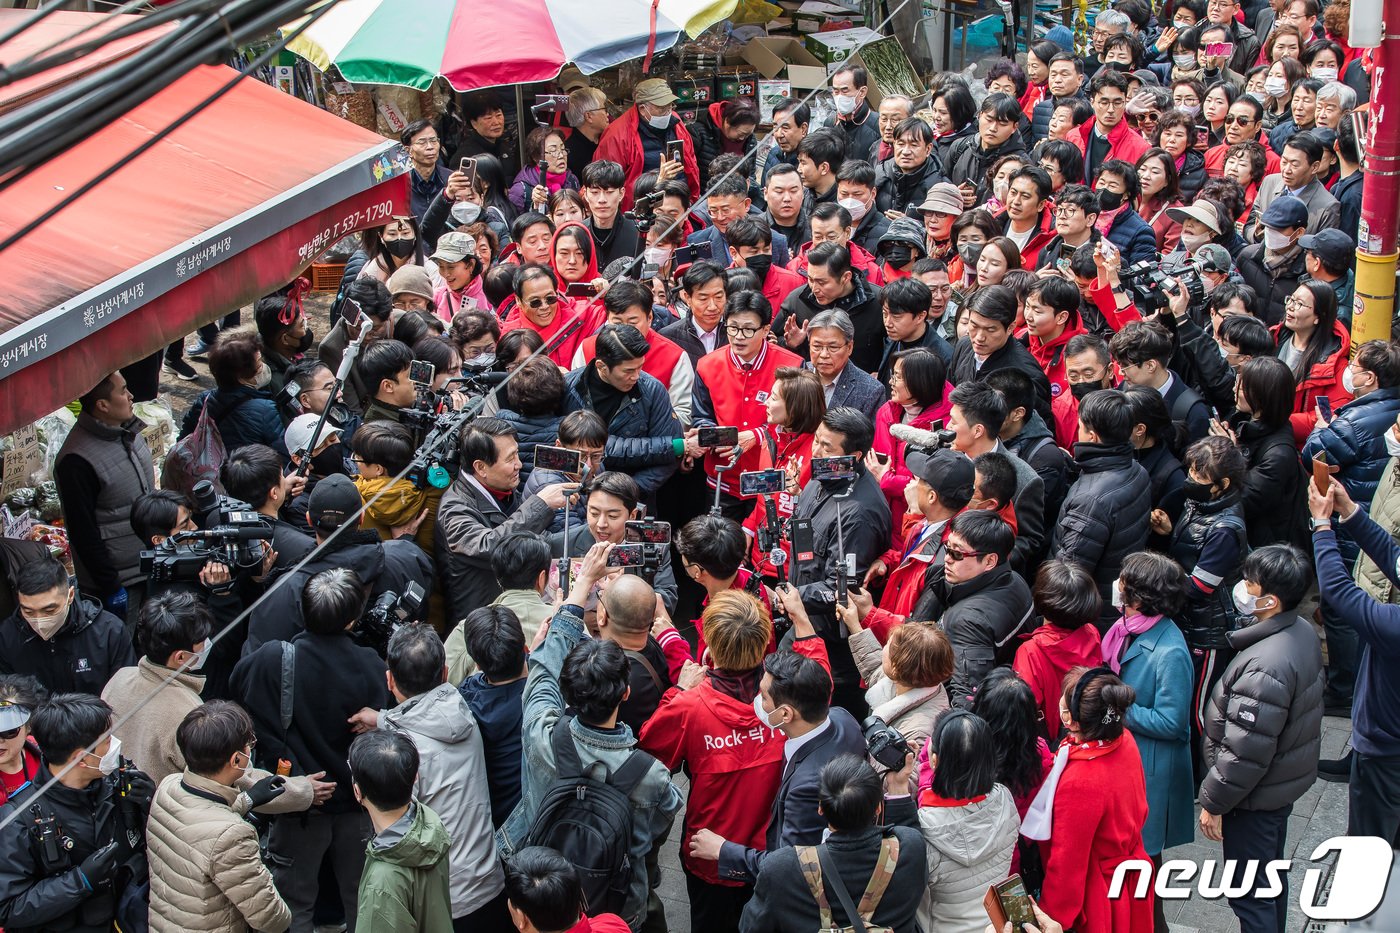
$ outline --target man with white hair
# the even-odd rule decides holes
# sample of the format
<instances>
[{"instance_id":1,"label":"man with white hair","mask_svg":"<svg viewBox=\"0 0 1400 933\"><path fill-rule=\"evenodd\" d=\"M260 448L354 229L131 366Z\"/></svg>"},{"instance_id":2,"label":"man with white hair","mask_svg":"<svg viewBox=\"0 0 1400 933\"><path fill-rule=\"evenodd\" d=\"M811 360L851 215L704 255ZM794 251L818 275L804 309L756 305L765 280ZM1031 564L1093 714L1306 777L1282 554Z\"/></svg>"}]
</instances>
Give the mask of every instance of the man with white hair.
<instances>
[{"instance_id":1,"label":"man with white hair","mask_svg":"<svg viewBox=\"0 0 1400 933\"><path fill-rule=\"evenodd\" d=\"M1342 119L1356 107L1357 97L1355 90L1349 86L1339 81L1330 81L1317 91L1316 100L1316 126L1328 128L1335 131L1339 129Z\"/></svg>"},{"instance_id":2,"label":"man with white hair","mask_svg":"<svg viewBox=\"0 0 1400 933\"><path fill-rule=\"evenodd\" d=\"M600 90L590 87L580 87L569 93L565 118L574 131L564 143L568 152L568 170L580 179L585 166L594 160L599 140L610 123L606 109L606 95Z\"/></svg>"},{"instance_id":3,"label":"man with white hair","mask_svg":"<svg viewBox=\"0 0 1400 933\"><path fill-rule=\"evenodd\" d=\"M905 95L891 94L882 98L879 105L878 118L879 140L871 146L870 153L867 159L872 165L876 165L892 157L895 138L895 129L901 122L913 116L913 101Z\"/></svg>"},{"instance_id":4,"label":"man with white hair","mask_svg":"<svg viewBox=\"0 0 1400 933\"><path fill-rule=\"evenodd\" d=\"M1107 9L1096 15L1091 36L1091 48L1088 54L1084 56L1084 76L1090 79L1102 66L1102 57L1105 43L1110 37L1127 33L1132 22L1127 15L1117 10Z\"/></svg>"}]
</instances>

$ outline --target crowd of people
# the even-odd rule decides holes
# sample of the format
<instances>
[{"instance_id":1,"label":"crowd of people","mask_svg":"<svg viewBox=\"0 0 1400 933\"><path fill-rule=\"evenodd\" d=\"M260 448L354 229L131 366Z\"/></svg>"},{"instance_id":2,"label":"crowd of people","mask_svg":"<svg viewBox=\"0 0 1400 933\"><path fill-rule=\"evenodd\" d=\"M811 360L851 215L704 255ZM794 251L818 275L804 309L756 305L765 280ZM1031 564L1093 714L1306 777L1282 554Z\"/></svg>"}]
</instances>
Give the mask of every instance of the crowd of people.
<instances>
[{"instance_id":1,"label":"crowd of people","mask_svg":"<svg viewBox=\"0 0 1400 933\"><path fill-rule=\"evenodd\" d=\"M1346 0L1254 2L1121 0L1097 16L1083 57L1063 27L978 76L938 73L921 101L875 91L859 63L836 69L822 126L804 100L780 102L763 145L753 100L722 100L684 122L665 79L640 80L627 103L575 87L561 122L528 131L522 168L493 95L469 94L447 119L405 128L411 212L363 234L318 342L295 286L255 304L252 329L228 320L94 385L54 463L76 575L45 553L6 558L13 611L0 627L0 914L4 930L184 930L665 931L659 856L679 852L692 931L805 931L842 928L981 933L987 887L1019 874L1043 933L1167 930L1150 885L1108 895L1117 868L1205 836L1236 861L1283 857L1293 805L1318 778L1350 782L1348 832L1400 842L1400 697L1385 672L1400 611L1400 344L1349 336L1369 60L1346 45ZM219 434L219 500L162 487L132 406L166 371L190 379L183 353L205 358L214 383L185 414L181 436ZM1263 875L1229 904L1248 933L1284 930L1289 892L1265 889ZM1323 716L1352 718L1352 751L1319 762ZM210 555L197 532L236 520L259 530Z\"/></svg>"}]
</instances>

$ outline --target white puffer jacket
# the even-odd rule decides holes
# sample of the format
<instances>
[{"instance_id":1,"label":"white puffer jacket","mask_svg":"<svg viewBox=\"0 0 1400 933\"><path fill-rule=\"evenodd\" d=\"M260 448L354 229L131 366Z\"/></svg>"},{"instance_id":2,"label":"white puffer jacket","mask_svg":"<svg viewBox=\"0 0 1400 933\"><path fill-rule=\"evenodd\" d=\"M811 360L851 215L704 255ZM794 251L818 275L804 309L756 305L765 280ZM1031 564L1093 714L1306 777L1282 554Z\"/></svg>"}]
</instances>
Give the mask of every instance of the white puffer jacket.
<instances>
[{"instance_id":1,"label":"white puffer jacket","mask_svg":"<svg viewBox=\"0 0 1400 933\"><path fill-rule=\"evenodd\" d=\"M979 802L953 807L921 806L918 813L920 826L927 846L928 884L918 915L920 928L940 933L982 933L988 922L982 901L989 885L1007 878L1020 824L1012 795L1002 784L996 784L988 795Z\"/></svg>"}]
</instances>

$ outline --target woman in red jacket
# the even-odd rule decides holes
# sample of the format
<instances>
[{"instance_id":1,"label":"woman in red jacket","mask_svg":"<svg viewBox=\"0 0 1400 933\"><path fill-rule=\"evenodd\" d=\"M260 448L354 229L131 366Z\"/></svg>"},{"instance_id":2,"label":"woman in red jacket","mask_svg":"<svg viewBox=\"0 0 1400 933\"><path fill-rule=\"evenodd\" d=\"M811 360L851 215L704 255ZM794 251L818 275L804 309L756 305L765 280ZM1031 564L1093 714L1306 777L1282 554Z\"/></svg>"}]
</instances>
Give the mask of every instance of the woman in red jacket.
<instances>
[{"instance_id":1,"label":"woman in red jacket","mask_svg":"<svg viewBox=\"0 0 1400 933\"><path fill-rule=\"evenodd\" d=\"M31 782L40 769L41 759L37 746L31 738L27 724L33 711L46 696L46 692L34 677L26 675L0 675L0 805L11 795Z\"/></svg>"},{"instance_id":2,"label":"woman in red jacket","mask_svg":"<svg viewBox=\"0 0 1400 933\"><path fill-rule=\"evenodd\" d=\"M1291 421L1296 443L1301 447L1311 432L1320 422L1318 399L1326 396L1334 411L1352 399L1343 382L1343 374L1349 364L1350 336L1344 324L1337 320L1336 293L1327 283L1310 280L1301 282L1285 303L1285 319L1272 329L1277 348L1277 356L1290 366L1297 384Z\"/></svg>"},{"instance_id":3,"label":"woman in red jacket","mask_svg":"<svg viewBox=\"0 0 1400 933\"><path fill-rule=\"evenodd\" d=\"M674 771L684 766L691 780L680 850L691 905L691 929L737 929L742 909L751 895L753 886L719 877L717 862L691 857L689 841L701 827L744 846L763 848L773 800L780 786L785 762L783 733L762 725L754 708L773 627L768 612L753 596L735 589L713 594L701 618L713 668L707 670L688 662L679 679L680 686L670 688L638 736L638 746ZM793 614L794 651L818 661L830 673L825 646L803 613Z\"/></svg>"},{"instance_id":4,"label":"woman in red jacket","mask_svg":"<svg viewBox=\"0 0 1400 933\"><path fill-rule=\"evenodd\" d=\"M1071 669L1082 666L1095 667L1103 663L1098 630L1095 625L1100 613L1101 599L1090 575L1075 563L1050 559L1037 572L1032 592L1036 610L1044 621L1017 650L1012 665L1013 669L1030 687L1043 717L1042 733L1053 742L1059 738L1059 703L1065 677Z\"/></svg>"},{"instance_id":5,"label":"woman in red jacket","mask_svg":"<svg viewBox=\"0 0 1400 933\"><path fill-rule=\"evenodd\" d=\"M786 489L773 497L778 519L785 520L792 516L797 497L810 480L811 447L814 433L826 412L825 396L819 379L813 371L792 367L781 367L776 370L773 385L766 401L767 423L759 433L759 470L779 469L785 472ZM767 520L765 497L758 497L752 514L743 522L752 537L752 561L757 573L770 580L779 576L779 572L769 559L768 551L760 550L757 531ZM787 551L788 545L785 539L781 546Z\"/></svg>"},{"instance_id":6,"label":"woman in red jacket","mask_svg":"<svg viewBox=\"0 0 1400 933\"><path fill-rule=\"evenodd\" d=\"M891 425L902 424L925 430L940 426L947 417L951 407L948 397L953 387L947 382L946 366L938 355L924 348L915 348L895 355L890 381L891 399L877 413L872 451L867 455L866 464L872 475L879 481L890 507L893 527L891 547L901 549L904 537L902 525L907 506L903 490L914 478L904 461L906 443L890 434Z\"/></svg>"},{"instance_id":7,"label":"woman in red jacket","mask_svg":"<svg viewBox=\"0 0 1400 933\"><path fill-rule=\"evenodd\" d=\"M1026 815L1021 834L1041 841L1046 871L1039 905L1057 922L1080 933L1151 933L1154 927L1153 896L1150 888L1139 898L1135 886L1125 887L1118 898L1110 900L1107 892L1118 865L1129 860L1148 860L1142 842L1142 827L1148 812L1142 761L1135 741L1125 728L1125 714L1136 696L1108 667L1074 668L1066 679L1060 700L1059 717L1068 734L1058 750L1054 767Z\"/></svg>"}]
</instances>

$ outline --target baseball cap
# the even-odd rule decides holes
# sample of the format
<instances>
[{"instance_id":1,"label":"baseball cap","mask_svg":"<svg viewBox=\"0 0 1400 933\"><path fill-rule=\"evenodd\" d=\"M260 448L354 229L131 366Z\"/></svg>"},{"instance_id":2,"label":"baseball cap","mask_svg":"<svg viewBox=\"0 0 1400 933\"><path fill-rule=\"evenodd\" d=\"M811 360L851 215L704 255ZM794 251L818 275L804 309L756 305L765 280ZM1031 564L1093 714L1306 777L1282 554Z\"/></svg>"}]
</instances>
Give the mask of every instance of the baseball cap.
<instances>
[{"instance_id":1,"label":"baseball cap","mask_svg":"<svg viewBox=\"0 0 1400 933\"><path fill-rule=\"evenodd\" d=\"M1339 229L1333 228L1326 228L1315 234L1304 235L1299 240L1299 244L1306 251L1312 252L1318 259L1331 268L1345 268L1351 265L1356 246L1351 237Z\"/></svg>"},{"instance_id":2,"label":"baseball cap","mask_svg":"<svg viewBox=\"0 0 1400 933\"><path fill-rule=\"evenodd\" d=\"M1227 249L1222 245L1214 243L1207 243L1198 248L1192 257L1202 271L1213 272L1230 272L1233 266L1232 260Z\"/></svg>"},{"instance_id":3,"label":"baseball cap","mask_svg":"<svg viewBox=\"0 0 1400 933\"><path fill-rule=\"evenodd\" d=\"M1180 222L1187 218L1196 219L1217 234L1221 233L1220 218L1212 203L1199 201L1188 206L1167 208L1167 213L1170 218Z\"/></svg>"},{"instance_id":4,"label":"baseball cap","mask_svg":"<svg viewBox=\"0 0 1400 933\"><path fill-rule=\"evenodd\" d=\"M320 414L305 413L297 416L289 423L284 432L284 440L287 450L291 453L299 455L310 450L311 440L317 424L320 420ZM341 436L341 429L328 418L321 432L320 441L324 442L327 438Z\"/></svg>"},{"instance_id":5,"label":"baseball cap","mask_svg":"<svg viewBox=\"0 0 1400 933\"><path fill-rule=\"evenodd\" d=\"M931 486L941 499L947 497L956 500L972 497L975 480L975 471L972 461L962 453L947 449L938 449L932 451L910 450L906 453L905 462L911 473Z\"/></svg>"},{"instance_id":6,"label":"baseball cap","mask_svg":"<svg viewBox=\"0 0 1400 933\"><path fill-rule=\"evenodd\" d=\"M390 276L386 284L387 290L391 296L406 294L422 297L430 301L434 299L433 288L429 275L424 267L410 264L401 267Z\"/></svg>"},{"instance_id":7,"label":"baseball cap","mask_svg":"<svg viewBox=\"0 0 1400 933\"><path fill-rule=\"evenodd\" d=\"M333 474L318 481L311 492L308 510L311 524L320 530L328 532L338 528L358 512L363 504L360 493L350 478L342 474Z\"/></svg>"},{"instance_id":8,"label":"baseball cap","mask_svg":"<svg viewBox=\"0 0 1400 933\"><path fill-rule=\"evenodd\" d=\"M437 242L436 250L429 259L453 263L460 262L468 258L476 258L476 246L474 238L465 232L453 231L442 235Z\"/></svg>"},{"instance_id":9,"label":"baseball cap","mask_svg":"<svg viewBox=\"0 0 1400 933\"><path fill-rule=\"evenodd\" d=\"M635 103L645 103L660 106L668 106L675 103L678 99L667 82L660 78L648 78L637 83L633 90L633 99Z\"/></svg>"},{"instance_id":10,"label":"baseball cap","mask_svg":"<svg viewBox=\"0 0 1400 933\"><path fill-rule=\"evenodd\" d=\"M1295 197L1286 195L1277 198L1266 208L1261 219L1262 225L1278 229L1306 226L1308 222L1308 210L1303 201Z\"/></svg>"},{"instance_id":11,"label":"baseball cap","mask_svg":"<svg viewBox=\"0 0 1400 933\"><path fill-rule=\"evenodd\" d=\"M29 720L32 712L30 708L26 706L8 702L0 702L0 732L5 732L16 729L26 724Z\"/></svg>"},{"instance_id":12,"label":"baseball cap","mask_svg":"<svg viewBox=\"0 0 1400 933\"><path fill-rule=\"evenodd\" d=\"M922 213L936 212L944 214L961 215L964 210L961 194L956 186L948 182L939 182L929 187L925 199L918 209Z\"/></svg>"}]
</instances>

